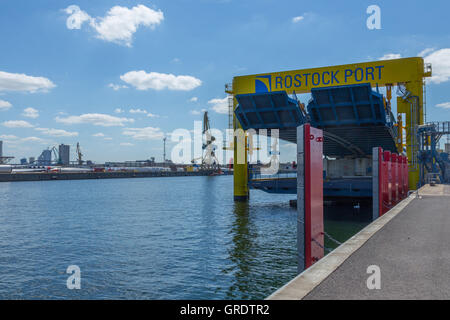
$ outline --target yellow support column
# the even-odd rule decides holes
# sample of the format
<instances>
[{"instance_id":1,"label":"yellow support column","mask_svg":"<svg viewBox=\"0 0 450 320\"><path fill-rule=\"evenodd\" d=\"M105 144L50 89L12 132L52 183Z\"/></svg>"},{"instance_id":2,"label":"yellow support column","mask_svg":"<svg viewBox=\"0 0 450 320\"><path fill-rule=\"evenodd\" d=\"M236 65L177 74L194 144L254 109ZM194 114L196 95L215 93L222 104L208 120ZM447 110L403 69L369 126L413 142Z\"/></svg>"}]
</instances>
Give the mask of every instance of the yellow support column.
<instances>
[{"instance_id":1,"label":"yellow support column","mask_svg":"<svg viewBox=\"0 0 450 320\"><path fill-rule=\"evenodd\" d=\"M396 123L397 131L397 143L396 141L397 146L397 150L399 154L403 153L404 144L403 141L403 129L404 129L402 116L401 113L398 113L397 118L397 125Z\"/></svg>"},{"instance_id":2,"label":"yellow support column","mask_svg":"<svg viewBox=\"0 0 450 320\"><path fill-rule=\"evenodd\" d=\"M409 164L409 189L417 189L420 177L419 166L417 157L418 147L417 128L424 123L423 100L423 85L422 81L413 81L405 84L406 90L410 93L406 101L399 97L397 99L397 105L398 113L405 113L405 121L404 125L406 129L406 147Z\"/></svg>"},{"instance_id":3,"label":"yellow support column","mask_svg":"<svg viewBox=\"0 0 450 320\"><path fill-rule=\"evenodd\" d=\"M233 160L234 162L233 169L234 167L234 201L246 201L249 199L248 176L247 151L245 132L241 127L234 114L233 115L234 143L234 156ZM236 101L234 98L233 107L233 111L236 107Z\"/></svg>"}]
</instances>

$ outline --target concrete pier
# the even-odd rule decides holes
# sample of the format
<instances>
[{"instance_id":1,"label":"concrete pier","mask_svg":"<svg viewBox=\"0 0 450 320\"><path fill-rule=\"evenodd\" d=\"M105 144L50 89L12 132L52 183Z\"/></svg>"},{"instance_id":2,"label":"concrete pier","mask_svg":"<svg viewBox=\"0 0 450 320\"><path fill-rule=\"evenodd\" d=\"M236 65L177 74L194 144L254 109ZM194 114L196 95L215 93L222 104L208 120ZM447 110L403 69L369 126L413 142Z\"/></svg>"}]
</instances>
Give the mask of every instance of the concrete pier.
<instances>
[{"instance_id":1,"label":"concrete pier","mask_svg":"<svg viewBox=\"0 0 450 320\"><path fill-rule=\"evenodd\" d=\"M425 185L416 193L412 194L384 215L376 220L315 264L273 294L267 299L304 299L308 300L317 299L450 299L450 278L448 274L450 267L450 185ZM368 273L368 266L378 266L380 271L380 289L368 289L367 282L372 273Z\"/></svg>"}]
</instances>

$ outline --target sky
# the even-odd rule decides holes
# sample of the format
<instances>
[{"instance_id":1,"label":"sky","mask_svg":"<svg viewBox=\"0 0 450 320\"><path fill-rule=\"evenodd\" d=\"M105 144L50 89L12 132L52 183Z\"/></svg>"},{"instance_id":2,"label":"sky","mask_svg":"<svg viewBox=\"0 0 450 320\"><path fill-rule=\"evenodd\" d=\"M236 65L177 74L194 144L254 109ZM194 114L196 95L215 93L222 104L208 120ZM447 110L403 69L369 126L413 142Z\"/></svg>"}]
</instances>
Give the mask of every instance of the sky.
<instances>
[{"instance_id":1,"label":"sky","mask_svg":"<svg viewBox=\"0 0 450 320\"><path fill-rule=\"evenodd\" d=\"M194 121L202 121L202 111L208 111L212 127L223 130L228 127L227 105L224 84L231 83L233 76L297 69L319 67L392 58L421 56L433 65L433 77L427 81L427 121L450 120L450 21L442 15L450 9L449 1L360 1L185 0L127 1L115 0L77 1L53 0L0 0L0 138L3 142L4 155L16 156L15 162L24 157L38 157L42 150L63 143L73 146L71 160L75 160L74 147L79 141L85 158L97 162L155 159L162 160L164 135L168 137L168 154L175 143L170 140L171 131L180 128L194 130ZM381 29L369 30L366 25L368 5L377 4L381 10ZM292 146L283 144L281 148L281 160L288 160L296 150ZM299 97L304 103L308 97Z\"/></svg>"}]
</instances>

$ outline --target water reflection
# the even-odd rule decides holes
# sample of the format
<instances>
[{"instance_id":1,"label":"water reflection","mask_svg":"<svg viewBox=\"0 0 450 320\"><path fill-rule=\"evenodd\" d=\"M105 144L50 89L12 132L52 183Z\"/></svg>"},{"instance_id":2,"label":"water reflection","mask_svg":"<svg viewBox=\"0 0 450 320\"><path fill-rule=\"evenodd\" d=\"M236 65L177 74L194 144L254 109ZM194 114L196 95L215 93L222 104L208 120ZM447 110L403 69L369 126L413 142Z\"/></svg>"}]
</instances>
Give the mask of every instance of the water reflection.
<instances>
[{"instance_id":1,"label":"water reflection","mask_svg":"<svg viewBox=\"0 0 450 320\"><path fill-rule=\"evenodd\" d=\"M293 195L270 195L255 189L249 202L233 202L232 176L196 177L66 181L18 183L0 184L0 273L4 286L0 286L0 298L52 298L115 299L132 298L155 299L262 299L294 277L297 271L296 242L296 210L288 207ZM350 224L347 220L340 220L347 211L353 215L353 209L337 208L334 214L326 212L325 230L340 241L360 230L361 223ZM69 264L78 264L82 269L85 289L75 293L65 287L66 276L65 271ZM39 283L28 279L40 278Z\"/></svg>"},{"instance_id":2,"label":"water reflection","mask_svg":"<svg viewBox=\"0 0 450 320\"><path fill-rule=\"evenodd\" d=\"M232 244L229 250L229 258L232 263L232 267L224 271L233 274L233 281L226 293L226 297L230 299L236 298L247 299L249 298L251 273L251 263L256 257L257 246L256 241L257 233L250 217L250 206L248 202L235 202L234 204L233 211L234 221L229 232L232 234Z\"/></svg>"}]
</instances>

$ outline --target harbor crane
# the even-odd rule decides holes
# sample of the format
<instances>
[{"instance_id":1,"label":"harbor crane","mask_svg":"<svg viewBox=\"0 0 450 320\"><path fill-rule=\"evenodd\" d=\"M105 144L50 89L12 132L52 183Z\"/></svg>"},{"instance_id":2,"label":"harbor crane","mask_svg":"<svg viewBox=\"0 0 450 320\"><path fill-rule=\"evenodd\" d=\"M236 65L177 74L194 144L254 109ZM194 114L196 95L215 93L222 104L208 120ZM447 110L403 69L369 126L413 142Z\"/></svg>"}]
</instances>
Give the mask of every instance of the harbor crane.
<instances>
[{"instance_id":1,"label":"harbor crane","mask_svg":"<svg viewBox=\"0 0 450 320\"><path fill-rule=\"evenodd\" d=\"M200 157L192 159L193 165L196 161L201 160L202 169L211 170L219 170L220 168L219 162L215 154L216 147L214 144L216 138L212 135L208 113L206 110L203 117L202 140L204 136L205 137L202 145L203 155Z\"/></svg>"},{"instance_id":2,"label":"harbor crane","mask_svg":"<svg viewBox=\"0 0 450 320\"><path fill-rule=\"evenodd\" d=\"M219 164L219 162L215 154L215 147L213 144L215 141L215 137L211 135L213 134L211 132L210 123L207 110L204 112L203 125L203 129L202 133L205 137L205 143L203 143L202 148L204 151L203 164L211 168L216 168Z\"/></svg>"},{"instance_id":3,"label":"harbor crane","mask_svg":"<svg viewBox=\"0 0 450 320\"><path fill-rule=\"evenodd\" d=\"M81 150L79 142L77 142L76 153L77 151L77 162L79 166L83 165L83 159L82 161L83 153L82 155Z\"/></svg>"}]
</instances>

